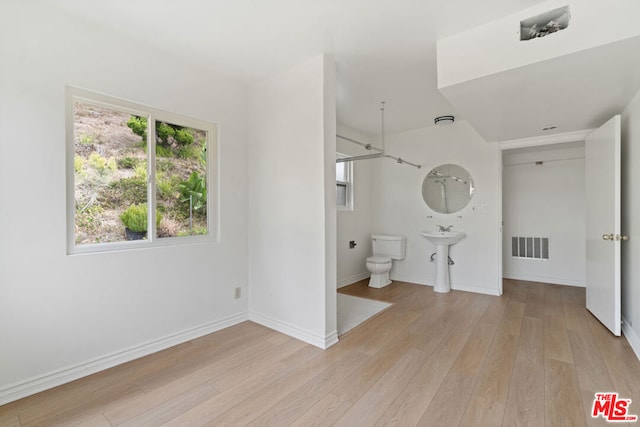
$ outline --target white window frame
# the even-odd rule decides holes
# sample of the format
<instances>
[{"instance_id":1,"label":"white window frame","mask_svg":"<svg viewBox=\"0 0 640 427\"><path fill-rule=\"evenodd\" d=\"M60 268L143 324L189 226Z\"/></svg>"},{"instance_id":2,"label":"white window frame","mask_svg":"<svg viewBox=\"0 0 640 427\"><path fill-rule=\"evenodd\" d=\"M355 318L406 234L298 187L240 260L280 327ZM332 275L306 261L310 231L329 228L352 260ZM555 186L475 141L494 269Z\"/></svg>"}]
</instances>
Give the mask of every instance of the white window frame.
<instances>
[{"instance_id":1,"label":"white window frame","mask_svg":"<svg viewBox=\"0 0 640 427\"><path fill-rule=\"evenodd\" d=\"M66 162L67 216L67 255L115 251L132 249L169 246L217 241L218 235L219 202L217 197L219 190L217 139L217 128L216 124L188 117L98 93L73 87L66 87ZM79 102L119 111L147 118L147 182L148 228L147 239L139 240L75 245L75 182L74 159L75 152L74 141L74 103ZM207 235L197 235L156 238L156 188L155 121L171 123L181 126L207 131L206 153L207 195Z\"/></svg>"},{"instance_id":2,"label":"white window frame","mask_svg":"<svg viewBox=\"0 0 640 427\"><path fill-rule=\"evenodd\" d=\"M344 211L354 211L354 205L353 188L354 176L353 171L354 167L353 162L346 162L342 163L345 167L345 173L347 180L341 181L336 180L336 186L340 185L344 185L346 188L346 206L337 205L337 210ZM350 156L340 153L336 153L336 158L344 158Z\"/></svg>"}]
</instances>

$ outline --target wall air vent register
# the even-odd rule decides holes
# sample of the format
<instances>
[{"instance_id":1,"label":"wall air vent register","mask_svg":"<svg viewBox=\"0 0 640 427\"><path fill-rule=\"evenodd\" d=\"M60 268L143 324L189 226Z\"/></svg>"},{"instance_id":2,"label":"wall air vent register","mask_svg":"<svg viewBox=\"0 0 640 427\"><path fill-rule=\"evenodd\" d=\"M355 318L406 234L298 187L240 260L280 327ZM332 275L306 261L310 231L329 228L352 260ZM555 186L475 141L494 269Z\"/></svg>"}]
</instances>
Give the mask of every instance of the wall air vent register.
<instances>
[{"instance_id":1,"label":"wall air vent register","mask_svg":"<svg viewBox=\"0 0 640 427\"><path fill-rule=\"evenodd\" d=\"M511 238L512 240L512 257L516 258L531 259L541 259L539 260L549 259L549 238L543 237L515 237L515 236Z\"/></svg>"}]
</instances>

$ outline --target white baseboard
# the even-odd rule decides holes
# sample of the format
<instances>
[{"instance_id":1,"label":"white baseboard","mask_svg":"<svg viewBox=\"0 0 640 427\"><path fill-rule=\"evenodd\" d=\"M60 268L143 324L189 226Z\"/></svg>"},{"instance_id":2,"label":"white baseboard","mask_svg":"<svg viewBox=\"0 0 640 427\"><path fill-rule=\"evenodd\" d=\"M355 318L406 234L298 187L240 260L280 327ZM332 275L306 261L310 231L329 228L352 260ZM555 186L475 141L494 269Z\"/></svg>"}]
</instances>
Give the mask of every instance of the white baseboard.
<instances>
[{"instance_id":1,"label":"white baseboard","mask_svg":"<svg viewBox=\"0 0 640 427\"><path fill-rule=\"evenodd\" d=\"M473 286L469 286L464 284L456 283L452 283L451 289L456 290L488 295L495 296L500 296L500 290ZM434 287L434 284L419 278L407 276L399 275L393 275L390 279L404 282L417 284Z\"/></svg>"},{"instance_id":2,"label":"white baseboard","mask_svg":"<svg viewBox=\"0 0 640 427\"><path fill-rule=\"evenodd\" d=\"M410 276L401 275L397 274L391 274L389 278L393 281L398 281L429 286L433 287L434 285L433 283L426 281L423 279Z\"/></svg>"},{"instance_id":3,"label":"white baseboard","mask_svg":"<svg viewBox=\"0 0 640 427\"><path fill-rule=\"evenodd\" d=\"M543 276L531 275L526 275L517 273L513 273L503 272L503 278L517 280L537 282L569 286L580 287L586 287L586 282L579 280L569 280L560 278Z\"/></svg>"},{"instance_id":4,"label":"white baseboard","mask_svg":"<svg viewBox=\"0 0 640 427\"><path fill-rule=\"evenodd\" d=\"M325 343L323 349L327 349L332 346L336 344L339 340L337 330L328 335L325 339Z\"/></svg>"},{"instance_id":5,"label":"white baseboard","mask_svg":"<svg viewBox=\"0 0 640 427\"><path fill-rule=\"evenodd\" d=\"M363 272L363 273L340 279L337 282L337 288L341 288L352 284L368 278L370 277L370 273L368 272Z\"/></svg>"},{"instance_id":6,"label":"white baseboard","mask_svg":"<svg viewBox=\"0 0 640 427\"><path fill-rule=\"evenodd\" d=\"M333 331L324 337L316 334L312 332L287 323L277 319L259 313L251 312L249 315L249 320L307 343L322 349L327 349L338 342L338 338L337 331Z\"/></svg>"},{"instance_id":7,"label":"white baseboard","mask_svg":"<svg viewBox=\"0 0 640 427\"><path fill-rule=\"evenodd\" d=\"M249 314L245 312L202 325L114 353L27 380L0 389L0 405L2 405L78 379L168 348L243 322L249 320Z\"/></svg>"},{"instance_id":8,"label":"white baseboard","mask_svg":"<svg viewBox=\"0 0 640 427\"><path fill-rule=\"evenodd\" d=\"M462 285L456 284L452 284L452 289L455 290L468 292L487 295L494 296L501 296L500 290L496 289L492 289L479 287Z\"/></svg>"},{"instance_id":9,"label":"white baseboard","mask_svg":"<svg viewBox=\"0 0 640 427\"><path fill-rule=\"evenodd\" d=\"M640 361L640 339L636 333L632 328L627 320L623 317L622 331L625 338L626 338L635 354Z\"/></svg>"}]
</instances>

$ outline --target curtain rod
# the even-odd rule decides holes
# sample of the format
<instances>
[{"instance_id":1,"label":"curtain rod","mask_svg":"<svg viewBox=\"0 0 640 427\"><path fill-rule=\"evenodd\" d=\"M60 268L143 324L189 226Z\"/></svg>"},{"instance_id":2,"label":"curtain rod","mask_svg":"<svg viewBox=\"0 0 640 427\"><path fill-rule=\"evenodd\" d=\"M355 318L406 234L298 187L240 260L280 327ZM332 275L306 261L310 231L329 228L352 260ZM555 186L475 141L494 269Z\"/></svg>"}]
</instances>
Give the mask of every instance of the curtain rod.
<instances>
[{"instance_id":1,"label":"curtain rod","mask_svg":"<svg viewBox=\"0 0 640 427\"><path fill-rule=\"evenodd\" d=\"M348 157L340 158L336 159L336 163L342 163L346 162L362 160L366 160L383 157L390 158L394 160L400 164L406 164L420 169L422 166L405 160L401 158L393 156L387 154L381 149L371 145L371 144L361 142L341 135L337 134L337 137L356 144L362 146L368 150L375 150L379 152L377 153Z\"/></svg>"},{"instance_id":2,"label":"curtain rod","mask_svg":"<svg viewBox=\"0 0 640 427\"><path fill-rule=\"evenodd\" d=\"M414 167L418 169L421 169L422 166L405 160L399 157L395 157L390 155L384 154L384 157L390 158L396 160L397 163L402 164L406 164Z\"/></svg>"},{"instance_id":3,"label":"curtain rod","mask_svg":"<svg viewBox=\"0 0 640 427\"><path fill-rule=\"evenodd\" d=\"M416 169L421 169L422 166L405 160L401 158L389 155L382 152L378 152L380 153L375 153L371 154L356 156L340 158L336 159L336 163L343 163L353 161L366 160L384 157L385 158L390 158L394 160L400 164L405 164L418 168Z\"/></svg>"},{"instance_id":4,"label":"curtain rod","mask_svg":"<svg viewBox=\"0 0 640 427\"><path fill-rule=\"evenodd\" d=\"M369 143L365 143L337 134L336 136L341 139L357 144L364 147L365 149L370 150L375 150L381 152L383 152L383 150L374 146L373 145Z\"/></svg>"},{"instance_id":5,"label":"curtain rod","mask_svg":"<svg viewBox=\"0 0 640 427\"><path fill-rule=\"evenodd\" d=\"M355 156L350 157L338 158L336 159L336 163L343 163L352 161L365 160L383 157L386 155L382 152L378 152L380 153L375 153L371 154Z\"/></svg>"},{"instance_id":6,"label":"curtain rod","mask_svg":"<svg viewBox=\"0 0 640 427\"><path fill-rule=\"evenodd\" d=\"M374 150L379 152L377 153L336 159L336 163L341 163L360 160L365 160L383 157L394 159L398 164L406 164L420 169L422 165L420 165L386 154L385 147L385 101L382 101L380 110L381 112L381 142L382 148L375 147L368 143L364 143L360 141L337 134L336 137L356 144L362 146L367 150Z\"/></svg>"}]
</instances>

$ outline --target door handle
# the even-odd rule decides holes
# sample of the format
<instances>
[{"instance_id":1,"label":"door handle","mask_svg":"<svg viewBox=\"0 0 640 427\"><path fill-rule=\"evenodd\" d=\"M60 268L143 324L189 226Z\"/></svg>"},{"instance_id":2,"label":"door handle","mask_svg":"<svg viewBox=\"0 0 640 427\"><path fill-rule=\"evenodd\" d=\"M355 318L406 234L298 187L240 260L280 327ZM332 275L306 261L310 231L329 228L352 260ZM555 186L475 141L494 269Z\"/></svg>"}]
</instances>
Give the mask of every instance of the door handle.
<instances>
[{"instance_id":1,"label":"door handle","mask_svg":"<svg viewBox=\"0 0 640 427\"><path fill-rule=\"evenodd\" d=\"M612 234L603 234L602 237L603 240L614 240L614 235Z\"/></svg>"},{"instance_id":2,"label":"door handle","mask_svg":"<svg viewBox=\"0 0 640 427\"><path fill-rule=\"evenodd\" d=\"M629 237L626 235L622 235L618 234L616 235L615 236L615 240L620 241L625 241L629 240Z\"/></svg>"}]
</instances>

